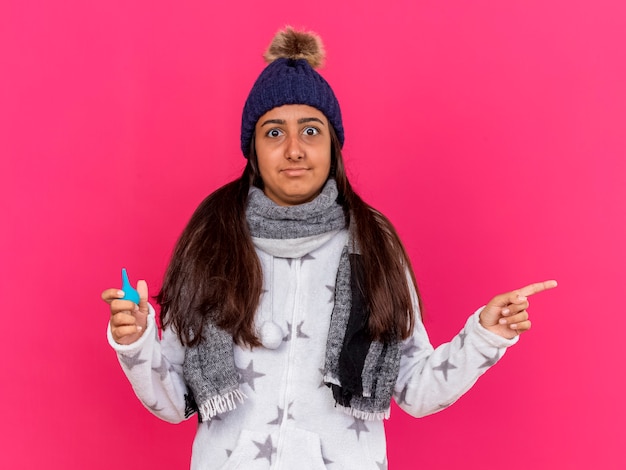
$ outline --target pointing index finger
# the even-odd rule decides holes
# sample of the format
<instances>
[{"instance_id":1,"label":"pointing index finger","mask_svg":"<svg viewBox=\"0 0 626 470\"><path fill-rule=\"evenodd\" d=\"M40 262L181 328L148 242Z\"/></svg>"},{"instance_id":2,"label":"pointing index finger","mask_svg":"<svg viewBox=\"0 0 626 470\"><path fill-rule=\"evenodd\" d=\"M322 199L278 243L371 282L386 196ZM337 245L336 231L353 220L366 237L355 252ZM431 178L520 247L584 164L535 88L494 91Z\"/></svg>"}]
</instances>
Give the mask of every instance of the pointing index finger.
<instances>
[{"instance_id":1,"label":"pointing index finger","mask_svg":"<svg viewBox=\"0 0 626 470\"><path fill-rule=\"evenodd\" d=\"M524 287L519 290L519 294L527 297L528 296L536 294L546 290L552 289L558 286L556 280L549 280L542 282L535 283Z\"/></svg>"}]
</instances>

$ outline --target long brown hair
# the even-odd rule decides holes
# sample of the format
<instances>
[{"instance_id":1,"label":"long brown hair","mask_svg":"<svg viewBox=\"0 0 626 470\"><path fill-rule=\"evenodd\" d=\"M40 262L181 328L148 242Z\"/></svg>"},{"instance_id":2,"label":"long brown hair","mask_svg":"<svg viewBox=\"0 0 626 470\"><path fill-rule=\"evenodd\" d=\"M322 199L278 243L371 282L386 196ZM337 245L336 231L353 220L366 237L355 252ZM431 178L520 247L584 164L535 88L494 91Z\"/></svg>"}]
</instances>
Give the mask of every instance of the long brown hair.
<instances>
[{"instance_id":1,"label":"long brown hair","mask_svg":"<svg viewBox=\"0 0 626 470\"><path fill-rule=\"evenodd\" d=\"M165 276L162 288L156 298L161 307L161 324L164 328L172 326L183 344L189 346L196 345L202 337L203 329L208 316L219 327L231 333L235 342L252 347L261 345L255 330L254 319L262 291L263 275L247 225L245 210L249 188L253 185L264 188L258 169L253 139L247 164L240 178L225 185L208 196L195 211L177 243ZM368 301L370 335L375 340L407 339L414 328L415 314L411 297L409 283L418 291L414 273L407 253L394 227L386 217L363 201L352 188L345 171L343 159L337 137L331 125L331 167L330 176L336 179L339 195L338 199L360 247L364 278L362 288Z\"/></svg>"}]
</instances>

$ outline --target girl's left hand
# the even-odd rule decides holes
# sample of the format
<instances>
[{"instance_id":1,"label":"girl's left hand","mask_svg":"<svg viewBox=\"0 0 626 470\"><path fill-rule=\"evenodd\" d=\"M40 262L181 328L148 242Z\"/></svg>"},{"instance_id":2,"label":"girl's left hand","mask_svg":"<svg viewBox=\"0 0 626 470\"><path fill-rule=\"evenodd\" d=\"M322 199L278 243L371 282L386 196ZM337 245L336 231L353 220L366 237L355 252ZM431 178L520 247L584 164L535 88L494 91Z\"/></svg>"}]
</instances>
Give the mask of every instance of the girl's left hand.
<instances>
[{"instance_id":1,"label":"girl's left hand","mask_svg":"<svg viewBox=\"0 0 626 470\"><path fill-rule=\"evenodd\" d=\"M528 297L543 291L557 287L557 281L550 280L529 285L517 290L496 296L492 299L480 313L479 317L481 325L487 329L507 339L511 339L531 328L531 324L527 310L529 304Z\"/></svg>"}]
</instances>

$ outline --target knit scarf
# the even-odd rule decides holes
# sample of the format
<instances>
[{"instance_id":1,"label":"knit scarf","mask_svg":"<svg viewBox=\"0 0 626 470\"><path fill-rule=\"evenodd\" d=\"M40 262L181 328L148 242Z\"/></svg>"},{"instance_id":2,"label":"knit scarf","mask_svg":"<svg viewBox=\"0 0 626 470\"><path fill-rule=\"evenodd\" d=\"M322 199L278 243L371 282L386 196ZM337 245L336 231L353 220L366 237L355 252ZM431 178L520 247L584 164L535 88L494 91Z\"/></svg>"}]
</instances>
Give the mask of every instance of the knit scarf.
<instances>
[{"instance_id":1,"label":"knit scarf","mask_svg":"<svg viewBox=\"0 0 626 470\"><path fill-rule=\"evenodd\" d=\"M398 340L386 342L373 341L368 332L369 313L364 288L362 261L354 239L351 235L342 252L336 277L335 298L326 344L324 382L331 389L337 408L360 419L375 420L389 417L390 403L400 364L400 349ZM234 359L232 336L208 321L202 341L196 346L186 348L183 368L184 378L191 393L186 396L187 405L186 416L198 412L200 421L209 420L216 415L233 409L247 397L240 391ZM313 201L295 206L278 206L255 187L250 190L246 214L251 236L259 241L278 240L294 246L345 228L346 224L343 208L337 203L338 192L335 181L330 178L321 192Z\"/></svg>"}]
</instances>

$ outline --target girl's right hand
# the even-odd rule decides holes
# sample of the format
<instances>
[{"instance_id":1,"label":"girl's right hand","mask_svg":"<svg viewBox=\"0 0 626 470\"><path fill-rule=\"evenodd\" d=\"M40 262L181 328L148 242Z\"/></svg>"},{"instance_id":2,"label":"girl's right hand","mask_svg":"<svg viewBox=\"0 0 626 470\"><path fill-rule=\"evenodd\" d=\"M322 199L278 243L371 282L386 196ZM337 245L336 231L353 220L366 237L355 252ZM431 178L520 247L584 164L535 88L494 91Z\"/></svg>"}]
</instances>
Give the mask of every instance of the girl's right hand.
<instances>
[{"instance_id":1,"label":"girl's right hand","mask_svg":"<svg viewBox=\"0 0 626 470\"><path fill-rule=\"evenodd\" d=\"M131 344L139 339L145 330L147 325L147 317L149 312L148 305L148 287L145 281L141 280L137 282L137 288L140 298L139 306L129 300L121 300L125 293L118 289L107 289L102 294L102 299L109 304L111 313L110 322L111 334L116 343L123 345Z\"/></svg>"}]
</instances>

